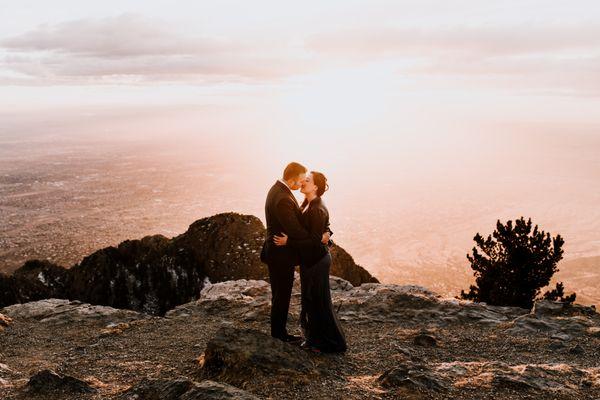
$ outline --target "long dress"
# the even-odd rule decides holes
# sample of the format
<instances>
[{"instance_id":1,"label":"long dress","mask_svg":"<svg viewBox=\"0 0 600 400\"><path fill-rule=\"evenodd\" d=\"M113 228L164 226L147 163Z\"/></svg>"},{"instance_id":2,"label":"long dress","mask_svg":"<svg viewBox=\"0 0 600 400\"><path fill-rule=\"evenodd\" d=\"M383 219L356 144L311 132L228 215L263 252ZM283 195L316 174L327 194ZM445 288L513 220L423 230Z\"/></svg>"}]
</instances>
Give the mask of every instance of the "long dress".
<instances>
[{"instance_id":1,"label":"long dress","mask_svg":"<svg viewBox=\"0 0 600 400\"><path fill-rule=\"evenodd\" d=\"M328 246L321 243L322 234L326 231L329 225L329 212L319 197L318 197L309 203L308 207L302 215L302 222L310 234L310 238L301 240L288 240L288 244L298 249L300 253L301 303L300 326L308 345L312 346L323 352L343 352L347 350L347 345L345 335L332 303L329 281L329 274L332 260Z\"/></svg>"}]
</instances>

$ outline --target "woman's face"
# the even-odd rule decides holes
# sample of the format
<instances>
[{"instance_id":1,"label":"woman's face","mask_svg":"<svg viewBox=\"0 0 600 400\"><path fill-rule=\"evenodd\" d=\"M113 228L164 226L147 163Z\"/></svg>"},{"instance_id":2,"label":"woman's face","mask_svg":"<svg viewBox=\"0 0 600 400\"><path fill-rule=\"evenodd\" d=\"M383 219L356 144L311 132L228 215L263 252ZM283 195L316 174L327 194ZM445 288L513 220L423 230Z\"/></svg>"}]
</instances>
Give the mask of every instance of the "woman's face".
<instances>
[{"instance_id":1,"label":"woman's face","mask_svg":"<svg viewBox=\"0 0 600 400\"><path fill-rule=\"evenodd\" d=\"M301 193L306 194L316 193L318 188L314 183L313 179L312 174L308 174L302 184L301 189Z\"/></svg>"}]
</instances>

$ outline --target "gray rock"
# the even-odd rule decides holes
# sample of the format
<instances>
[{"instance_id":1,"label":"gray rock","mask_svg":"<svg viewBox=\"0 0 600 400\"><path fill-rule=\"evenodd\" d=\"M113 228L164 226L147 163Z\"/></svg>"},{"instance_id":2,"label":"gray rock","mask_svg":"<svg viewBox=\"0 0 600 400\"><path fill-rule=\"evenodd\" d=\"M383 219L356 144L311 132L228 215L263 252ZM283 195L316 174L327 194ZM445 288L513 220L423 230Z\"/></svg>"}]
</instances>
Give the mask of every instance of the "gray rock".
<instances>
[{"instance_id":1,"label":"gray rock","mask_svg":"<svg viewBox=\"0 0 600 400\"><path fill-rule=\"evenodd\" d=\"M44 323L61 324L66 324L86 322L98 322L102 324L106 324L110 322L126 322L149 317L148 316L134 311L117 309L105 306L97 306L79 302L60 299L47 299L33 302L12 305L1 309L3 313L15 319L33 319Z\"/></svg>"},{"instance_id":2,"label":"gray rock","mask_svg":"<svg viewBox=\"0 0 600 400\"><path fill-rule=\"evenodd\" d=\"M353 289L354 287L350 282L344 279L334 276L330 276L329 282L330 284L330 289L333 291L348 291Z\"/></svg>"},{"instance_id":3,"label":"gray rock","mask_svg":"<svg viewBox=\"0 0 600 400\"><path fill-rule=\"evenodd\" d=\"M157 379L148 379L146 378L131 388L120 397L124 400L176 400L226 400L230 399L251 400L257 400L258 398L250 393L229 385L206 380L199 383L185 378L171 380Z\"/></svg>"},{"instance_id":4,"label":"gray rock","mask_svg":"<svg viewBox=\"0 0 600 400\"><path fill-rule=\"evenodd\" d=\"M556 333L551 336L552 339L556 339L564 341L568 341L572 339L572 337L571 336L564 333Z\"/></svg>"},{"instance_id":5,"label":"gray rock","mask_svg":"<svg viewBox=\"0 0 600 400\"><path fill-rule=\"evenodd\" d=\"M454 385L470 389L487 388L491 386L502 388L507 388L522 391L544 392L560 398L561 395L572 397L575 393L573 388L579 386L582 380L588 380L593 382L600 377L600 368L592 368L582 369L565 364L537 364L511 365L501 362L457 362L436 364L430 368L432 374L441 379L452 381Z\"/></svg>"},{"instance_id":6,"label":"gray rock","mask_svg":"<svg viewBox=\"0 0 600 400\"><path fill-rule=\"evenodd\" d=\"M414 337L413 341L415 345L417 345L425 347L434 347L438 344L435 338L429 335L425 334L419 334Z\"/></svg>"},{"instance_id":7,"label":"gray rock","mask_svg":"<svg viewBox=\"0 0 600 400\"><path fill-rule=\"evenodd\" d=\"M539 300L534 303L532 310L533 314L539 317L568 316L573 316L577 315L590 317L598 314L594 306L589 306L546 300Z\"/></svg>"},{"instance_id":8,"label":"gray rock","mask_svg":"<svg viewBox=\"0 0 600 400\"><path fill-rule=\"evenodd\" d=\"M569 349L569 353L574 354L578 354L576 355L582 354L585 352L582 346L578 344L576 344L576 345Z\"/></svg>"},{"instance_id":9,"label":"gray rock","mask_svg":"<svg viewBox=\"0 0 600 400\"><path fill-rule=\"evenodd\" d=\"M248 392L227 384L206 380L201 382L196 384L187 392L181 396L180 400L230 400L228 399L237 400L258 400L258 397L255 396Z\"/></svg>"},{"instance_id":10,"label":"gray rock","mask_svg":"<svg viewBox=\"0 0 600 400\"><path fill-rule=\"evenodd\" d=\"M544 334L556 339L567 340L595 331L595 329L600 327L600 316L596 313L595 308L583 306L576 304L569 304L545 300L536 301L533 308L529 314L517 317L509 325L507 331L512 334L519 335Z\"/></svg>"},{"instance_id":11,"label":"gray rock","mask_svg":"<svg viewBox=\"0 0 600 400\"><path fill-rule=\"evenodd\" d=\"M239 280L215 283L216 284L207 283L201 292L198 300L178 306L164 315L169 318L182 317L197 314L209 314L232 319L255 320L268 318L270 310L270 298L271 294L269 282L261 280L250 280L242 279Z\"/></svg>"},{"instance_id":12,"label":"gray rock","mask_svg":"<svg viewBox=\"0 0 600 400\"><path fill-rule=\"evenodd\" d=\"M435 293L421 287L412 285L375 284L367 283L347 291L333 292L332 296L335 303L341 305L339 316L341 320L362 321L394 321L411 320L421 322L426 321L429 325L440 326L456 323L479 323L483 326L495 326L509 321L520 315L527 314L528 310L512 307L503 307L491 306L481 303L475 303L453 299L444 299Z\"/></svg>"},{"instance_id":13,"label":"gray rock","mask_svg":"<svg viewBox=\"0 0 600 400\"><path fill-rule=\"evenodd\" d=\"M410 389L441 391L448 389L448 383L438 375L432 372L428 367L423 364L412 363L408 363L386 371L377 379L384 388L404 387Z\"/></svg>"}]
</instances>

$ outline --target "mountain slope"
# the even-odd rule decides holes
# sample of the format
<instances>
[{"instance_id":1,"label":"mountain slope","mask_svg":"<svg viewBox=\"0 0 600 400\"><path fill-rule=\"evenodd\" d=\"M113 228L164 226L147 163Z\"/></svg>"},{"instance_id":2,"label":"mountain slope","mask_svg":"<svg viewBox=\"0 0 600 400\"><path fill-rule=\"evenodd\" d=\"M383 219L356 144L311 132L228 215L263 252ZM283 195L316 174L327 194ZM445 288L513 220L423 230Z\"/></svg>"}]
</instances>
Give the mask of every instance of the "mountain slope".
<instances>
[{"instance_id":1,"label":"mountain slope","mask_svg":"<svg viewBox=\"0 0 600 400\"><path fill-rule=\"evenodd\" d=\"M127 240L114 247L101 249L87 256L79 263L68 270L45 261L30 260L10 276L0 274L0 306L37 300L53 297L84 301L89 303L136 310L155 315L161 315L173 307L197 298L205 280L215 282L236 279L268 279L267 267L258 258L264 241L265 229L261 221L253 216L234 213L225 213L201 219L193 223L185 233L170 239L161 235L147 236L139 240ZM332 250L333 262L330 273L348 280L356 286L366 282L378 282L365 269L357 265L349 254L337 245Z\"/></svg>"}]
</instances>

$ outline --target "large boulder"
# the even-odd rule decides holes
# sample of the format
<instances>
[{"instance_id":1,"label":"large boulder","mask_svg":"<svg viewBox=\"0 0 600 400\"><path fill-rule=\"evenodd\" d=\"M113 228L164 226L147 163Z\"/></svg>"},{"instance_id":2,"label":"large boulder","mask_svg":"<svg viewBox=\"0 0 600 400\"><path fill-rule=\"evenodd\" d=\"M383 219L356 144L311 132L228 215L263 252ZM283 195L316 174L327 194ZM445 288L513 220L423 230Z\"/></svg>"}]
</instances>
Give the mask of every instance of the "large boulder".
<instances>
[{"instance_id":1,"label":"large boulder","mask_svg":"<svg viewBox=\"0 0 600 400\"><path fill-rule=\"evenodd\" d=\"M319 374L308 354L296 346L285 343L262 332L250 329L238 329L231 327L223 326L208 343L205 352L200 358L200 363L206 378L215 379L244 387L251 383L259 375L267 379L279 380L284 379L288 382L308 383L311 379L315 379Z\"/></svg>"},{"instance_id":2,"label":"large boulder","mask_svg":"<svg viewBox=\"0 0 600 400\"><path fill-rule=\"evenodd\" d=\"M191 224L187 231L173 239L174 244L180 248L185 248L189 250L205 275L213 282L241 279L264 279L269 275L265 264L261 263L259 256L264 240L265 229L261 221L253 216L234 213L224 213L201 219Z\"/></svg>"}]
</instances>

